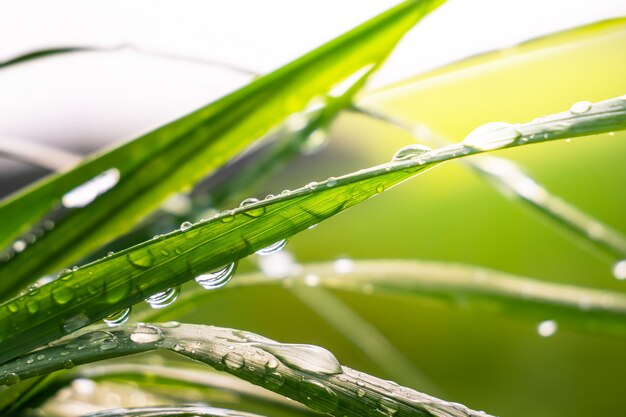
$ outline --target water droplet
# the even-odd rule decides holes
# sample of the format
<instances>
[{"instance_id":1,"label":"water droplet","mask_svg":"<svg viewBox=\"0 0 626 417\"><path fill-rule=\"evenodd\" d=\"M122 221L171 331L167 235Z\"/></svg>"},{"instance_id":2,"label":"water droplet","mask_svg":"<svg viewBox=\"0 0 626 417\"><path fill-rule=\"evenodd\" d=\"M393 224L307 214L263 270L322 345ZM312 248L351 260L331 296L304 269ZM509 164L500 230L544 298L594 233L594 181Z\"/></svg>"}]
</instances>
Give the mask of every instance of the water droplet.
<instances>
[{"instance_id":1,"label":"water droplet","mask_svg":"<svg viewBox=\"0 0 626 417\"><path fill-rule=\"evenodd\" d=\"M36 357L37 360L40 361L44 360L45 359L45 355L43 354L38 354Z\"/></svg>"},{"instance_id":2,"label":"water droplet","mask_svg":"<svg viewBox=\"0 0 626 417\"><path fill-rule=\"evenodd\" d=\"M237 370L243 368L245 364L245 359L241 354L233 352L228 352L223 358L224 365L228 368L233 370Z\"/></svg>"},{"instance_id":3,"label":"water droplet","mask_svg":"<svg viewBox=\"0 0 626 417\"><path fill-rule=\"evenodd\" d=\"M338 407L339 399L336 393L319 381L303 379L299 382L298 386L300 395L300 401L313 410L325 413L331 413Z\"/></svg>"},{"instance_id":4,"label":"water droplet","mask_svg":"<svg viewBox=\"0 0 626 417\"><path fill-rule=\"evenodd\" d=\"M121 310L106 317L102 320L110 327L117 326L123 324L128 321L131 312L131 308L129 306L128 308Z\"/></svg>"},{"instance_id":5,"label":"water droplet","mask_svg":"<svg viewBox=\"0 0 626 417\"><path fill-rule=\"evenodd\" d=\"M626 278L626 258L625 260L621 260L615 263L613 267L613 274L617 280L625 280Z\"/></svg>"},{"instance_id":6,"label":"water droplet","mask_svg":"<svg viewBox=\"0 0 626 417\"><path fill-rule=\"evenodd\" d=\"M575 103L571 106L570 111L573 114L583 114L587 112L592 108L593 105L594 104L588 101L581 101L576 103Z\"/></svg>"},{"instance_id":7,"label":"water droplet","mask_svg":"<svg viewBox=\"0 0 626 417\"><path fill-rule=\"evenodd\" d=\"M211 290L219 288L227 284L234 274L236 265L236 263L234 262L219 269L200 275L195 278L195 281L203 287L204 289Z\"/></svg>"},{"instance_id":8,"label":"water droplet","mask_svg":"<svg viewBox=\"0 0 626 417\"><path fill-rule=\"evenodd\" d=\"M188 221L184 221L186 222L181 223L179 230L181 231L185 231L191 228L194 225L190 222Z\"/></svg>"},{"instance_id":9,"label":"water droplet","mask_svg":"<svg viewBox=\"0 0 626 417\"><path fill-rule=\"evenodd\" d=\"M12 247L15 252L18 253L22 252L26 247L27 245L25 241L23 240L18 240L13 243Z\"/></svg>"},{"instance_id":10,"label":"water droplet","mask_svg":"<svg viewBox=\"0 0 626 417\"><path fill-rule=\"evenodd\" d=\"M180 327L180 323L176 321L170 321L162 323L159 325L163 328L175 328Z\"/></svg>"},{"instance_id":11,"label":"water droplet","mask_svg":"<svg viewBox=\"0 0 626 417\"><path fill-rule=\"evenodd\" d=\"M63 361L63 367L66 369L70 369L74 367L75 365L75 363L70 359L68 359Z\"/></svg>"},{"instance_id":12,"label":"water droplet","mask_svg":"<svg viewBox=\"0 0 626 417\"><path fill-rule=\"evenodd\" d=\"M7 386L14 385L20 382L20 377L15 373L11 372L4 374L3 380L4 384L9 385Z\"/></svg>"},{"instance_id":13,"label":"water droplet","mask_svg":"<svg viewBox=\"0 0 626 417\"><path fill-rule=\"evenodd\" d=\"M100 174L88 181L65 194L62 198L62 202L65 207L70 208L83 207L89 204L99 196L112 188L118 183L120 176L119 170L112 168Z\"/></svg>"},{"instance_id":14,"label":"water droplet","mask_svg":"<svg viewBox=\"0 0 626 417\"><path fill-rule=\"evenodd\" d=\"M383 184L379 184L376 189L377 193L381 193L383 192L385 188Z\"/></svg>"},{"instance_id":15,"label":"water droplet","mask_svg":"<svg viewBox=\"0 0 626 417\"><path fill-rule=\"evenodd\" d=\"M175 286L177 287L170 288L164 291L155 294L149 297L145 300L153 309L157 309L164 308L170 305L175 302L180 292L180 286Z\"/></svg>"},{"instance_id":16,"label":"water droplet","mask_svg":"<svg viewBox=\"0 0 626 417\"><path fill-rule=\"evenodd\" d=\"M129 263L133 266L139 269L147 269L151 268L154 264L155 258L150 249L144 250L139 249L129 252L126 256Z\"/></svg>"},{"instance_id":17,"label":"water droplet","mask_svg":"<svg viewBox=\"0 0 626 417\"><path fill-rule=\"evenodd\" d=\"M261 249L256 252L257 255L264 256L272 254L281 250L285 247L287 243L287 242L288 241L285 239L278 241L266 247Z\"/></svg>"},{"instance_id":18,"label":"water droplet","mask_svg":"<svg viewBox=\"0 0 626 417\"><path fill-rule=\"evenodd\" d=\"M243 213L249 217L255 218L260 217L265 213L265 208L266 207L262 206L260 207L256 207L247 210ZM243 208L247 206L255 204L259 202L259 200L255 198L247 198L240 203L240 207Z\"/></svg>"},{"instance_id":19,"label":"water droplet","mask_svg":"<svg viewBox=\"0 0 626 417\"><path fill-rule=\"evenodd\" d=\"M269 343L251 343L255 346L275 356L288 366L298 369L305 372L331 375L343 373L341 366L333 354L325 349L314 345Z\"/></svg>"},{"instance_id":20,"label":"water droplet","mask_svg":"<svg viewBox=\"0 0 626 417\"><path fill-rule=\"evenodd\" d=\"M66 319L62 321L61 326L63 332L67 334L79 329L89 324L89 319L86 315L82 313L77 314L73 315Z\"/></svg>"},{"instance_id":21,"label":"water droplet","mask_svg":"<svg viewBox=\"0 0 626 417\"><path fill-rule=\"evenodd\" d=\"M336 273L341 274L348 274L352 272L354 267L354 263L351 259L347 258L340 258L333 262L333 269Z\"/></svg>"},{"instance_id":22,"label":"water droplet","mask_svg":"<svg viewBox=\"0 0 626 417\"><path fill-rule=\"evenodd\" d=\"M271 390L276 390L280 388L284 385L285 381L284 377L278 372L272 372L270 373L265 375L264 384Z\"/></svg>"},{"instance_id":23,"label":"water droplet","mask_svg":"<svg viewBox=\"0 0 626 417\"><path fill-rule=\"evenodd\" d=\"M233 221L235 217L234 216L231 211L227 210L224 210L220 215L220 221L223 223L228 223Z\"/></svg>"},{"instance_id":24,"label":"water droplet","mask_svg":"<svg viewBox=\"0 0 626 417\"><path fill-rule=\"evenodd\" d=\"M54 284L55 285L51 292L51 295L54 302L60 305L66 304L73 299L74 293L72 289L65 283L57 280Z\"/></svg>"},{"instance_id":25,"label":"water droplet","mask_svg":"<svg viewBox=\"0 0 626 417\"><path fill-rule=\"evenodd\" d=\"M403 161L412 159L432 151L430 147L418 144L412 144L404 147L400 149L396 152L392 158L392 161Z\"/></svg>"},{"instance_id":26,"label":"water droplet","mask_svg":"<svg viewBox=\"0 0 626 417\"><path fill-rule=\"evenodd\" d=\"M315 181L312 181L306 185L306 188L308 188L312 190L316 189L319 185L319 183Z\"/></svg>"},{"instance_id":27,"label":"water droplet","mask_svg":"<svg viewBox=\"0 0 626 417\"><path fill-rule=\"evenodd\" d=\"M328 187L332 187L336 185L337 183L337 179L333 177L331 177L326 180L326 186Z\"/></svg>"},{"instance_id":28,"label":"water droplet","mask_svg":"<svg viewBox=\"0 0 626 417\"><path fill-rule=\"evenodd\" d=\"M541 322L537 327L537 333L542 337L549 337L555 334L558 328L558 327L557 323L553 320L548 320Z\"/></svg>"},{"instance_id":29,"label":"water droplet","mask_svg":"<svg viewBox=\"0 0 626 417\"><path fill-rule=\"evenodd\" d=\"M129 338L136 343L143 344L150 343L154 343L162 340L163 338L161 330L153 326L139 323Z\"/></svg>"},{"instance_id":30,"label":"water droplet","mask_svg":"<svg viewBox=\"0 0 626 417\"><path fill-rule=\"evenodd\" d=\"M19 310L19 306L16 302L12 302L8 304L7 307L9 311L9 312L13 313L17 313Z\"/></svg>"},{"instance_id":31,"label":"water droplet","mask_svg":"<svg viewBox=\"0 0 626 417\"><path fill-rule=\"evenodd\" d=\"M498 149L509 145L515 142L521 135L519 131L511 124L503 122L492 122L481 126L472 131L462 142L467 146L484 151Z\"/></svg>"},{"instance_id":32,"label":"water droplet","mask_svg":"<svg viewBox=\"0 0 626 417\"><path fill-rule=\"evenodd\" d=\"M358 397L363 398L361 397L365 396L365 391L361 388L357 388L356 393Z\"/></svg>"}]
</instances>

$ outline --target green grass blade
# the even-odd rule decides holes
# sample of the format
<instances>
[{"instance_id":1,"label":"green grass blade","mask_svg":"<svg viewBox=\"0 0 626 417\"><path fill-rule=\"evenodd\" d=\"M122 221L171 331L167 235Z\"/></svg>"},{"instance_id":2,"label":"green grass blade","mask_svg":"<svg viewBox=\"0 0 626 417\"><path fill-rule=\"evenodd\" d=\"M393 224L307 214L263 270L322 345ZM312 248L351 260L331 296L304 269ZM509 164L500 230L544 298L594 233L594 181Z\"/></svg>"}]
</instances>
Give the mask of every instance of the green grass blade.
<instances>
[{"instance_id":1,"label":"green grass blade","mask_svg":"<svg viewBox=\"0 0 626 417\"><path fill-rule=\"evenodd\" d=\"M553 194L526 173L515 163L507 159L490 156L482 156L477 158L460 160L459 162L476 173L504 195L524 204L552 224L560 227L581 242L593 248L595 252L615 263L626 258L626 238L623 234L564 200ZM449 141L433 132L424 125L410 123L374 110L353 105L352 109L358 113L390 124L406 131L413 135L417 141L430 145L446 145Z\"/></svg>"},{"instance_id":2,"label":"green grass blade","mask_svg":"<svg viewBox=\"0 0 626 417\"><path fill-rule=\"evenodd\" d=\"M536 323L548 319L556 320L560 328L609 336L626 337L626 295L618 292L543 281L473 266L430 261L384 259L380 260L353 260L350 272L338 273L333 263L313 263L301 264L298 273L282 279L264 276L260 273L242 274L232 281L224 290L253 286L283 286L287 288L299 288L303 292L313 289L308 287L312 285L324 288L364 294L388 295L440 301L461 308L500 314ZM219 296L220 291L209 292L193 288L182 294L177 303L168 309L156 310L146 310L136 315L136 320L149 321L166 321L180 316L195 306L209 304L211 297ZM311 275L317 276L314 284L305 278Z\"/></svg>"},{"instance_id":3,"label":"green grass blade","mask_svg":"<svg viewBox=\"0 0 626 417\"><path fill-rule=\"evenodd\" d=\"M414 158L395 161L318 183L312 183L293 192L225 212L209 221L198 223L185 230L178 230L76 269L34 291L7 301L0 306L0 363L8 360L116 312L156 293L181 284L205 272L238 260L280 240L285 239L373 196L439 163L508 146L512 147L626 128L626 98L620 97L597 103L584 113L575 114L568 111L552 115L513 127L471 135L474 145L460 144L450 145Z\"/></svg>"},{"instance_id":4,"label":"green grass blade","mask_svg":"<svg viewBox=\"0 0 626 417\"><path fill-rule=\"evenodd\" d=\"M195 112L111 151L91 159L68 173L51 177L11 197L0 204L0 217L12 220L0 223L0 246L5 246L31 226L61 200L64 194L105 171L116 169L120 176L117 184L86 207L72 210L52 231L39 238L35 243L0 266L0 292L4 293L18 289L30 280L49 272L63 268L129 229L146 214L153 210L169 195L193 184L226 162L292 113L300 111L314 98L323 95L339 82L368 65L378 65L389 53L398 40L424 15L440 4L441 0L413 0L401 4L286 66Z\"/></svg>"},{"instance_id":5,"label":"green grass blade","mask_svg":"<svg viewBox=\"0 0 626 417\"><path fill-rule=\"evenodd\" d=\"M203 363L302 403L313 410L341 417L362 417L386 415L470 417L483 414L469 409L462 405L441 400L408 388L342 366L330 352L320 347L309 345L283 344L249 332L216 327L175 323L158 325L137 324L120 326L108 331L100 330L85 333L74 339L45 348L0 366L3 384L10 383L85 363L158 349L167 349Z\"/></svg>"}]
</instances>

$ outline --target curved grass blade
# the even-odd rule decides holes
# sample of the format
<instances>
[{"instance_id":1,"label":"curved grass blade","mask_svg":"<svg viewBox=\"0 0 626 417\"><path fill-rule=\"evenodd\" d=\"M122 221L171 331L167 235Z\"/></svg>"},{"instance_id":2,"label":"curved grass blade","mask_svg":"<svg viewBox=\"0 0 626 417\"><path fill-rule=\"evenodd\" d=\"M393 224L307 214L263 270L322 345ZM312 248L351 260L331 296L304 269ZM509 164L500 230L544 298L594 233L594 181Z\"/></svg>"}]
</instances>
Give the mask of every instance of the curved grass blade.
<instances>
[{"instance_id":1,"label":"curved grass blade","mask_svg":"<svg viewBox=\"0 0 626 417\"><path fill-rule=\"evenodd\" d=\"M73 209L53 230L40 238L26 250L0 265L0 293L15 292L29 280L66 266L128 230L146 214L155 208L169 195L193 184L222 165L292 113L302 110L314 98L324 94L335 85L368 65L379 65L398 41L420 18L440 4L443 0L412 0L403 3L280 69L256 80L247 86L195 112L102 155L92 158L70 172L48 178L0 203L0 217L12 220L0 223L0 247L5 246L57 204L65 193L105 172L116 169L119 179L115 186L97 198L85 208Z\"/></svg>"},{"instance_id":2,"label":"curved grass blade","mask_svg":"<svg viewBox=\"0 0 626 417\"><path fill-rule=\"evenodd\" d=\"M75 338L34 352L0 366L0 373L5 384L85 363L158 349L167 349L203 363L302 403L313 410L341 417L364 417L386 415L403 416L464 417L489 416L485 413L473 411L462 405L445 401L351 369L341 365L329 351L313 345L283 344L249 332L209 326L182 324L141 324L125 325L108 330L98 330L85 333Z\"/></svg>"},{"instance_id":3,"label":"curved grass blade","mask_svg":"<svg viewBox=\"0 0 626 417\"><path fill-rule=\"evenodd\" d=\"M178 285L210 270L236 261L261 249L304 230L393 186L441 162L505 147L513 147L553 140L626 129L626 96L595 103L584 113L563 112L515 126L470 135L472 145L462 143L448 146L407 159L397 160L319 183L313 183L292 192L225 212L210 220L159 237L66 273L58 279L0 305L0 363L8 360L123 309L156 293Z\"/></svg>"},{"instance_id":4,"label":"curved grass blade","mask_svg":"<svg viewBox=\"0 0 626 417\"><path fill-rule=\"evenodd\" d=\"M562 328L611 336L626 337L626 295L618 292L542 281L474 266L427 261L383 259L379 260L353 260L350 272L338 273L333 263L311 263L299 265L298 272L282 279L266 276L260 273L242 274L230 283L225 290L251 286L283 286L287 288L297 288L303 292L315 289L310 286L365 294L377 294L438 300L450 305L507 315L516 318L537 322L549 319L557 321ZM219 296L219 292L209 292L193 288L183 293L177 303L169 309L143 311L136 315L136 320L163 321L181 316L199 304L204 305L212 297ZM306 277L312 275L316 277L314 283Z\"/></svg>"},{"instance_id":5,"label":"curved grass blade","mask_svg":"<svg viewBox=\"0 0 626 417\"><path fill-rule=\"evenodd\" d=\"M62 55L70 53L92 51L97 50L101 50L103 49L92 47L85 47L71 46L69 47L50 48L38 50L26 53L0 62L0 68L11 66L22 63L55 55Z\"/></svg>"},{"instance_id":6,"label":"curved grass blade","mask_svg":"<svg viewBox=\"0 0 626 417\"><path fill-rule=\"evenodd\" d=\"M178 405L176 406L161 406L134 408L124 408L101 411L84 415L84 417L165 417L169 416L192 417L196 416L213 417L263 417L257 414L211 407L201 406Z\"/></svg>"},{"instance_id":7,"label":"curved grass blade","mask_svg":"<svg viewBox=\"0 0 626 417\"><path fill-rule=\"evenodd\" d=\"M626 258L626 237L618 231L553 194L526 173L515 163L504 158L489 156L483 156L472 159L458 161L476 173L504 195L523 203L543 218L548 220L550 224L560 226L580 241L589 245L600 254L616 262ZM374 110L352 105L353 110L360 114L382 121L406 131L413 135L418 141L433 145L446 145L448 141L434 133L424 125L410 123Z\"/></svg>"}]
</instances>

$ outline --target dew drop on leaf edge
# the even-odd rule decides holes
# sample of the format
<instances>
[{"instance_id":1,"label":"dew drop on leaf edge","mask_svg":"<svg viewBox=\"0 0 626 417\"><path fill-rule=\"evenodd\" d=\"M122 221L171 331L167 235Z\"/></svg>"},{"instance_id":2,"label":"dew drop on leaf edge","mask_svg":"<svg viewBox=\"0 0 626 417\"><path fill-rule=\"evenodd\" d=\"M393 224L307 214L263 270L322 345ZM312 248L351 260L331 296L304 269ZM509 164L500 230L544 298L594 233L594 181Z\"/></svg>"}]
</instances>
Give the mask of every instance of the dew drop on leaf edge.
<instances>
[{"instance_id":1,"label":"dew drop on leaf edge","mask_svg":"<svg viewBox=\"0 0 626 417\"><path fill-rule=\"evenodd\" d=\"M236 265L236 261L225 266L215 270L199 275L195 279L195 281L206 290L213 290L221 287L227 284L230 280L234 274Z\"/></svg>"}]
</instances>

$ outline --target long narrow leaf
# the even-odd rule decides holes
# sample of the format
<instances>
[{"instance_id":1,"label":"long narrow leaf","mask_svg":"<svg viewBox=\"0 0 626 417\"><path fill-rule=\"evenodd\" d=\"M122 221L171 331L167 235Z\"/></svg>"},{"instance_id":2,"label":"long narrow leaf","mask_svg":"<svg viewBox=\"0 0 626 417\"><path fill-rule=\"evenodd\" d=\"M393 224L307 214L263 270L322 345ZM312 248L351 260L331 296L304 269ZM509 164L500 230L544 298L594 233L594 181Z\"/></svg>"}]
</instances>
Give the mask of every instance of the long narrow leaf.
<instances>
[{"instance_id":1,"label":"long narrow leaf","mask_svg":"<svg viewBox=\"0 0 626 417\"><path fill-rule=\"evenodd\" d=\"M462 405L441 400L408 388L342 366L330 352L320 347L309 345L283 344L249 332L216 327L175 323L155 325L141 323L136 325L124 325L108 331L100 330L84 333L76 338L35 352L0 366L0 375L4 375L2 382L5 384L85 363L158 349L166 349L199 361L302 403L314 410L340 417L364 417L386 415L403 416L462 417L489 416L485 413L473 411Z\"/></svg>"}]
</instances>

